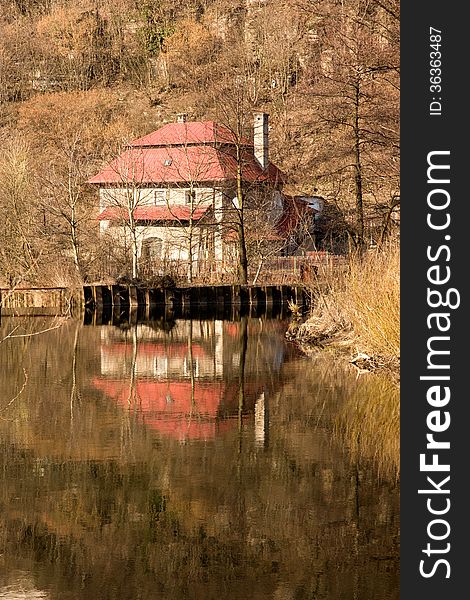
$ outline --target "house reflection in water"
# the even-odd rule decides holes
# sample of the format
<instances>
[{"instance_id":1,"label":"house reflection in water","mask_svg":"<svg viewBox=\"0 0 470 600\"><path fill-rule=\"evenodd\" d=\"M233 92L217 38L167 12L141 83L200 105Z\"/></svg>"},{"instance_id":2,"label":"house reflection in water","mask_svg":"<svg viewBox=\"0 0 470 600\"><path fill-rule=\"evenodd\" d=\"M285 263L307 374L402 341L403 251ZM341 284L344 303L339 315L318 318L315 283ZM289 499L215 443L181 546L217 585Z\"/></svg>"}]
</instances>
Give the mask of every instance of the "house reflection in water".
<instances>
[{"instance_id":1,"label":"house reflection in water","mask_svg":"<svg viewBox=\"0 0 470 600\"><path fill-rule=\"evenodd\" d=\"M168 332L157 322L147 321L125 328L103 326L101 330L101 376L94 379L94 386L124 408L131 410L140 417L145 425L159 434L172 437L180 441L212 439L230 429L236 429L247 416L254 413L255 441L264 446L268 440L268 399L274 388L285 356L282 332L285 327L281 321L252 319L244 317L239 322L178 320Z\"/></svg>"}]
</instances>

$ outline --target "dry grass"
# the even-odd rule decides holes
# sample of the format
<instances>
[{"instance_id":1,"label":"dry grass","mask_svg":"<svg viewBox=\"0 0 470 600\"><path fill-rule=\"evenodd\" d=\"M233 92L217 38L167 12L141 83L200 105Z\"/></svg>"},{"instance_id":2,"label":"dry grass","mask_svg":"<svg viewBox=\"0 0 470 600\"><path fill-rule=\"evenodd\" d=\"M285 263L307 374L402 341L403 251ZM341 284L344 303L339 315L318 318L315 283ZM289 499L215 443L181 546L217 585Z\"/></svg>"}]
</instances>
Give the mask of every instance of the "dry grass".
<instances>
[{"instance_id":1,"label":"dry grass","mask_svg":"<svg viewBox=\"0 0 470 600\"><path fill-rule=\"evenodd\" d=\"M305 340L309 337L320 340L327 338L347 338L348 343L359 351L374 355L393 358L400 358L400 301L399 246L395 243L380 251L371 251L361 258L352 258L347 271L329 279L325 291L319 295L317 304L309 320L299 328L299 336Z\"/></svg>"},{"instance_id":2,"label":"dry grass","mask_svg":"<svg viewBox=\"0 0 470 600\"><path fill-rule=\"evenodd\" d=\"M400 357L400 286L399 263L399 249L396 244L381 252L375 252L366 256L362 261L352 261L344 292L341 296L341 308L346 318L351 324L355 332L370 351L384 355Z\"/></svg>"}]
</instances>

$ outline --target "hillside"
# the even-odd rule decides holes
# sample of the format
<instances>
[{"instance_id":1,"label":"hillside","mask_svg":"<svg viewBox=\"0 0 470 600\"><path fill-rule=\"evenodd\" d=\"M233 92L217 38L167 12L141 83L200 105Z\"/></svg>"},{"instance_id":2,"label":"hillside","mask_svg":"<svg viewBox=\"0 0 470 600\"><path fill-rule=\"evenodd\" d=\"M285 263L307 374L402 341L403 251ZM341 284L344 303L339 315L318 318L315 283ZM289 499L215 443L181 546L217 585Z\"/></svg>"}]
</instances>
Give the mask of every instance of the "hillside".
<instances>
[{"instance_id":1,"label":"hillside","mask_svg":"<svg viewBox=\"0 0 470 600\"><path fill-rule=\"evenodd\" d=\"M186 112L190 120L214 119L228 124L241 108L249 125L253 109L270 113L270 157L289 176L289 193L320 194L345 214L344 227L353 240L374 226L379 236L387 232L399 200L398 159L399 143L399 0L294 0L185 0L177 3L167 0L0 0L0 208L0 275L3 285L17 281L61 284L75 277L70 252L71 245L79 250L86 275L100 259L101 247L94 223L96 194L84 182L131 139L142 136L175 119L177 113ZM357 222L360 210L366 223Z\"/></svg>"}]
</instances>

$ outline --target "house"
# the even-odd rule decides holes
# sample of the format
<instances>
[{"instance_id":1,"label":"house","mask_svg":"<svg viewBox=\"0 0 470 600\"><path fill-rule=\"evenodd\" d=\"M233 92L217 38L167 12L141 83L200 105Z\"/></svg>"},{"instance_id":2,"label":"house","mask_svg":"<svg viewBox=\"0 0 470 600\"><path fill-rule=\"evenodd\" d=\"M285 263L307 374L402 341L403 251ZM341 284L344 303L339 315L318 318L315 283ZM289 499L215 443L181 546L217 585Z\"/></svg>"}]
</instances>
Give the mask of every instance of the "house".
<instances>
[{"instance_id":1,"label":"house","mask_svg":"<svg viewBox=\"0 0 470 600\"><path fill-rule=\"evenodd\" d=\"M272 224L273 232L283 210L282 188L285 180L283 173L269 160L268 115L264 113L254 113L253 139L239 138L228 128L213 121L189 122L184 114L178 116L177 122L167 124L158 130L131 142L120 155L88 182L99 187L100 209L100 234L112 236L113 242L134 247L135 261L190 261L195 264L228 259L232 256L237 236L236 227L238 203L237 198L237 170L241 179L249 207L245 207L246 227L255 222L248 211L256 209L261 215L264 227Z\"/></svg>"}]
</instances>

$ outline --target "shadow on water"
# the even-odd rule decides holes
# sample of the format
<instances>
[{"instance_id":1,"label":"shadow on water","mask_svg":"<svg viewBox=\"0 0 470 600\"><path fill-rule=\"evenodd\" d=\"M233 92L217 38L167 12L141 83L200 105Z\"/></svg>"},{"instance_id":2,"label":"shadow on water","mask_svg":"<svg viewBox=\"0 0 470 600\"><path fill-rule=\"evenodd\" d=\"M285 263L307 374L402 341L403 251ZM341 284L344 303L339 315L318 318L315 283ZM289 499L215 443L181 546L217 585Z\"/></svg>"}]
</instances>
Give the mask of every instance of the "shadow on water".
<instances>
[{"instance_id":1,"label":"shadow on water","mask_svg":"<svg viewBox=\"0 0 470 600\"><path fill-rule=\"evenodd\" d=\"M313 362L300 356L285 337L286 321L233 314L224 319L201 315L189 321L178 314L86 315L84 323L72 321L38 336L7 339L0 347L0 464L2 520L0 526L0 597L22 585L32 597L62 599L213 598L294 600L306 598L398 599L398 548L399 504L397 478L375 463L366 443L353 447L349 437L338 435L338 423L357 405L358 394L366 399L384 391L325 357ZM46 329L47 322L3 320L2 329L26 333Z\"/></svg>"}]
</instances>

